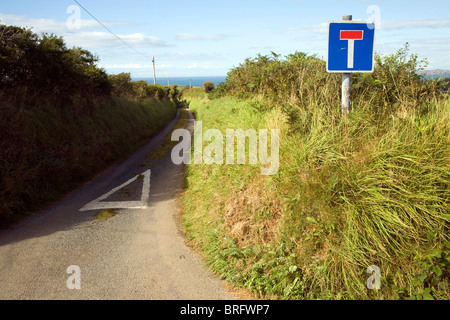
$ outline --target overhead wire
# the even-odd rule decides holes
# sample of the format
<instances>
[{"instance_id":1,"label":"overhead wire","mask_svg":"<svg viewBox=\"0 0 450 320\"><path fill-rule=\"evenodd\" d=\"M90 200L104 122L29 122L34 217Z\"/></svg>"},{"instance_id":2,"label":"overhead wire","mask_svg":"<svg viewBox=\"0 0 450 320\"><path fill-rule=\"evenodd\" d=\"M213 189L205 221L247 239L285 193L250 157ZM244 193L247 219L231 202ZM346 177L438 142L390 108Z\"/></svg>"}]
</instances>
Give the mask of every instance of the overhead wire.
<instances>
[{"instance_id":1,"label":"overhead wire","mask_svg":"<svg viewBox=\"0 0 450 320\"><path fill-rule=\"evenodd\" d=\"M78 5L95 20L110 33L120 41L128 47L133 50L137 53L147 58L151 58L138 50L130 45L126 42L120 37L111 30L104 24L91 13L83 6L76 0L73 1Z\"/></svg>"},{"instance_id":2,"label":"overhead wire","mask_svg":"<svg viewBox=\"0 0 450 320\"><path fill-rule=\"evenodd\" d=\"M90 16L96 21L111 34L120 41L126 46L140 55L141 55L148 59L154 59L154 57L151 57L143 53L135 48L129 44L116 34L103 23L97 18L88 10L76 0L73 1L80 7Z\"/></svg>"}]
</instances>

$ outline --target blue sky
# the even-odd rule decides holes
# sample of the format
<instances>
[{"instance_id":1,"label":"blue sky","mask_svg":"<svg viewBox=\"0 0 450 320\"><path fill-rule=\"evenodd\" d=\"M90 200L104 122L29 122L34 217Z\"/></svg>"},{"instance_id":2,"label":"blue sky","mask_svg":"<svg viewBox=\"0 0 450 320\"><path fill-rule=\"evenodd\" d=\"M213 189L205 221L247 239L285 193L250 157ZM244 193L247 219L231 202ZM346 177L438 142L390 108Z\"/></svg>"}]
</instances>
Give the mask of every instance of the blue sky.
<instances>
[{"instance_id":1,"label":"blue sky","mask_svg":"<svg viewBox=\"0 0 450 320\"><path fill-rule=\"evenodd\" d=\"M139 0L77 0L81 5L130 46L126 45L111 34L82 9L78 6L81 20L77 19L76 3L72 0L16 1L0 0L0 23L5 24L31 27L37 33L46 32L63 36L69 46L80 46L98 55L100 59L99 64L111 74L130 72L133 77L153 77L151 58L155 57L158 77L197 76L224 76L231 69L250 57L254 57L259 53L265 55L272 51L283 56L298 51L316 54L325 59L327 47L327 23L331 20L340 20L344 14L352 14L354 20L373 20L377 21L376 51L385 54L394 53L408 41L412 52L429 61L428 69L450 69L450 0L411 1L395 0L379 1L357 0L279 0L275 1L259 0L200 1L194 0L149 1Z\"/></svg>"}]
</instances>

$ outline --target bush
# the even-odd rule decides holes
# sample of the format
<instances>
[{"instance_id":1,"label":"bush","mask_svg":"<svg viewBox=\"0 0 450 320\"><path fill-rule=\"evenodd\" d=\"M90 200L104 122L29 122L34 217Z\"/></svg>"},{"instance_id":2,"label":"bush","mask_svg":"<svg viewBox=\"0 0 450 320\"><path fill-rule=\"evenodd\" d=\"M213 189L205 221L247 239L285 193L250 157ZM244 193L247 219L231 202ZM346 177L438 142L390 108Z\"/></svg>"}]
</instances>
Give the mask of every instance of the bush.
<instances>
[{"instance_id":1,"label":"bush","mask_svg":"<svg viewBox=\"0 0 450 320\"><path fill-rule=\"evenodd\" d=\"M76 111L86 107L92 108L92 99L110 95L111 85L104 70L96 66L98 58L88 51L81 48L67 48L62 37L45 34L39 36L28 29L11 26L0 25L0 68L2 72L0 78L0 95L2 99L17 107L52 105L64 108L71 108Z\"/></svg>"},{"instance_id":2,"label":"bush","mask_svg":"<svg viewBox=\"0 0 450 320\"><path fill-rule=\"evenodd\" d=\"M275 52L270 56L263 56L259 55L253 59L249 59L230 71L219 96L230 95L245 98L258 98L263 99L274 106L282 106L293 125L297 121L299 110L315 106L320 106L329 111L340 109L341 101L341 75L326 73L326 62L314 55L310 56L304 53L297 52L282 59ZM373 113L379 116L389 115L405 105L410 105L426 107L432 101L439 98L444 81L440 80L423 81L417 73L426 66L426 60L419 60L417 55L409 55L409 45L407 44L395 54L383 57L379 55L375 56L376 65L373 73L361 74L353 74L352 79L352 106L357 107L370 100Z\"/></svg>"},{"instance_id":3,"label":"bush","mask_svg":"<svg viewBox=\"0 0 450 320\"><path fill-rule=\"evenodd\" d=\"M166 100L172 100L176 102L180 96L180 92L178 90L177 86L175 85L169 87L157 84L155 85L150 85L146 82L142 80L134 82L131 83L133 89L132 94L128 97L136 100L141 101L149 99Z\"/></svg>"},{"instance_id":4,"label":"bush","mask_svg":"<svg viewBox=\"0 0 450 320\"><path fill-rule=\"evenodd\" d=\"M253 59L246 59L244 63L233 69L228 73L227 80L224 84L224 91L233 96L244 98L260 98L266 100L273 105L286 106L294 106L296 109L301 108L306 108L311 104L329 106L340 104L340 87L341 83L337 74L331 74L326 72L326 63L314 55L310 56L300 52L286 56L283 61L278 54L272 53L272 56L263 56L259 55Z\"/></svg>"},{"instance_id":5,"label":"bush","mask_svg":"<svg viewBox=\"0 0 450 320\"><path fill-rule=\"evenodd\" d=\"M150 98L150 89L149 91L150 86L145 81L141 80L132 83L133 89L133 97L138 100L141 101Z\"/></svg>"},{"instance_id":6,"label":"bush","mask_svg":"<svg viewBox=\"0 0 450 320\"><path fill-rule=\"evenodd\" d=\"M181 97L181 93L178 89L178 86L176 85L173 85L169 86L169 98L174 101L178 101Z\"/></svg>"},{"instance_id":7,"label":"bush","mask_svg":"<svg viewBox=\"0 0 450 320\"><path fill-rule=\"evenodd\" d=\"M108 79L111 84L112 88L112 94L113 94L120 97L127 97L131 98L134 94L132 81L131 78L130 73L119 73L121 74L114 75L110 75L109 74Z\"/></svg>"},{"instance_id":8,"label":"bush","mask_svg":"<svg viewBox=\"0 0 450 320\"><path fill-rule=\"evenodd\" d=\"M160 85L150 86L144 81L133 82L129 73L124 73L108 76L104 70L96 65L98 58L88 51L81 48L68 49L62 37L45 34L40 36L25 28L10 26L0 25L0 94L1 100L17 107L41 107L54 106L62 108L69 108L76 113L91 113L94 105L93 100L101 99L112 95L141 101L150 98L175 100L179 93L176 86L170 88Z\"/></svg>"},{"instance_id":9,"label":"bush","mask_svg":"<svg viewBox=\"0 0 450 320\"><path fill-rule=\"evenodd\" d=\"M372 112L382 115L388 115L394 113L406 105L420 108L427 107L430 103L441 96L441 88L444 82L442 79L438 79L427 81L422 80L418 72L424 69L428 64L426 60L419 60L416 54L409 54L409 45L407 42L404 47L397 51L397 53L382 57L379 55L375 55L375 71L371 74L364 74L354 75L352 82L352 90L353 100L358 102L371 101Z\"/></svg>"},{"instance_id":10,"label":"bush","mask_svg":"<svg viewBox=\"0 0 450 320\"><path fill-rule=\"evenodd\" d=\"M212 100L215 99L217 99L226 95L225 83L220 83L219 85L215 87L212 91L208 93L208 98Z\"/></svg>"},{"instance_id":11,"label":"bush","mask_svg":"<svg viewBox=\"0 0 450 320\"><path fill-rule=\"evenodd\" d=\"M214 86L215 87L213 82L209 81L203 83L203 88L206 93L212 92L210 91L214 90Z\"/></svg>"}]
</instances>

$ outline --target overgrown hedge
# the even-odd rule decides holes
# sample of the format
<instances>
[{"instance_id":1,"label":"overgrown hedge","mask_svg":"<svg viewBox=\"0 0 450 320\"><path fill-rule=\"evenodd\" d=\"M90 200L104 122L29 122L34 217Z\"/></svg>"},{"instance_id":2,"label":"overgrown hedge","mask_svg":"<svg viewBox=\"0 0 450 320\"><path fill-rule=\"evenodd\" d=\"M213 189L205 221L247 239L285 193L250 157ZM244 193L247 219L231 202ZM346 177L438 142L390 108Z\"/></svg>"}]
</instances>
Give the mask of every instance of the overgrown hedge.
<instances>
[{"instance_id":1,"label":"overgrown hedge","mask_svg":"<svg viewBox=\"0 0 450 320\"><path fill-rule=\"evenodd\" d=\"M150 99L152 98L160 100L163 99L178 100L181 94L180 93L177 85L165 86L157 84L155 85L148 84L144 80L136 81L132 81L130 73L121 73L116 75L109 75L108 78L112 86L112 93L117 96L125 97L130 99L141 100Z\"/></svg>"},{"instance_id":2,"label":"overgrown hedge","mask_svg":"<svg viewBox=\"0 0 450 320\"><path fill-rule=\"evenodd\" d=\"M37 35L29 29L12 26L0 25L0 99L5 103L18 107L37 107L54 106L71 110L77 113L91 112L95 101L112 95L140 101L153 98L160 100L177 100L180 94L176 85L168 87L160 85L149 85L144 81L133 82L129 73L124 73L116 75L107 75L105 71L97 65L98 58L90 52L81 48L67 48L63 38L47 34Z\"/></svg>"},{"instance_id":3,"label":"overgrown hedge","mask_svg":"<svg viewBox=\"0 0 450 320\"><path fill-rule=\"evenodd\" d=\"M34 33L29 29L12 26L0 25L0 97L2 101L19 107L52 105L62 108L71 108L92 107L92 99L111 95L111 87L105 71L96 65L98 58L88 51L81 48L67 48L63 38L54 35L44 34L40 36Z\"/></svg>"},{"instance_id":4,"label":"overgrown hedge","mask_svg":"<svg viewBox=\"0 0 450 320\"><path fill-rule=\"evenodd\" d=\"M315 55L308 55L299 51L287 56L283 59L280 55L274 53L270 56L259 55L255 58L249 58L228 73L226 82L221 84L210 94L211 99L227 95L243 98L255 98L264 101L266 105L274 105L281 106L290 117L293 124L296 120L298 110L318 106L326 109L339 107L341 103L341 74L326 73L326 62ZM442 95L441 88L446 85L443 79L437 79L429 81L422 80L416 71L423 70L427 65L427 61L419 59L417 55L409 53L408 43L395 54L385 56L375 55L375 72L368 74L353 74L352 79L352 107L356 108L368 101L378 115L389 115L403 105L410 105L426 108L431 102L435 102Z\"/></svg>"},{"instance_id":5,"label":"overgrown hedge","mask_svg":"<svg viewBox=\"0 0 450 320\"><path fill-rule=\"evenodd\" d=\"M67 48L63 38L47 34L37 35L29 29L12 26L0 25L0 227L4 227L41 208L47 203L55 200L113 162L132 151L175 116L179 94L177 87L151 86L143 82L132 82L129 73L109 77L104 70L97 66L98 59L90 52L81 48Z\"/></svg>"}]
</instances>

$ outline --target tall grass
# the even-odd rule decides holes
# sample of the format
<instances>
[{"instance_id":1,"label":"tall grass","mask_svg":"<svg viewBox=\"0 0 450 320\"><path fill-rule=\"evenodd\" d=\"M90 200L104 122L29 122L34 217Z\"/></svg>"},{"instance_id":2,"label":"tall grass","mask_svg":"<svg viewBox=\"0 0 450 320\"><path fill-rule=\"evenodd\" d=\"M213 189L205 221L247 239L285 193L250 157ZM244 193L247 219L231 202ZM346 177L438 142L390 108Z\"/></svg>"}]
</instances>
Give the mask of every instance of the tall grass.
<instances>
[{"instance_id":1,"label":"tall grass","mask_svg":"<svg viewBox=\"0 0 450 320\"><path fill-rule=\"evenodd\" d=\"M262 79L259 85L236 85L237 79L258 79L259 68L252 68L245 72L246 64L230 73L232 81L221 88L223 98L212 100L192 99L190 107L203 122L204 129L251 128L280 128L280 172L274 176L261 176L256 165L188 165L185 194L182 199L183 219L188 237L193 243L204 250L206 259L215 271L234 284L245 287L266 298L303 299L450 299L450 98L435 90L437 83L424 83L409 72L416 67L415 58L401 60L406 64L397 64L397 58L405 55L404 50L396 57L378 57L378 66L374 75L356 79L355 84L365 82L364 89L355 89L354 110L347 118L342 118L338 101L330 90L334 85L327 82L318 87L302 76L295 83L303 83L304 96L287 94L294 99L286 104L280 96L271 94L267 81L283 81L279 79ZM375 265L381 269L381 290L371 290L367 285L369 267ZM261 68L262 73L275 70L266 66ZM394 73L400 77L382 78Z\"/></svg>"},{"instance_id":2,"label":"tall grass","mask_svg":"<svg viewBox=\"0 0 450 320\"><path fill-rule=\"evenodd\" d=\"M300 247L307 249L300 254L307 263L320 263L324 265L328 284L322 284L320 290L335 292L337 288L352 298L365 297L367 293L363 280L368 277L364 272L369 265L378 265L382 270L386 296L393 297L397 289L407 287L410 291L417 268L416 263L433 249L442 248L449 239L450 159L450 105L448 98L430 107L429 114L417 115L413 110L409 115L401 114L393 115L382 130L377 126L368 124L364 111L356 112L346 122L325 126L316 124L309 135L300 139L300 144L292 140L289 145L291 166L279 179L287 205L290 210L286 216L285 232L290 237L294 237ZM328 123L323 117L319 123ZM304 237L299 235L299 230L303 230ZM295 181L301 176L303 181Z\"/></svg>"},{"instance_id":3,"label":"tall grass","mask_svg":"<svg viewBox=\"0 0 450 320\"><path fill-rule=\"evenodd\" d=\"M72 189L106 166L126 155L147 139L173 117L176 111L176 104L168 100L148 100L141 102L135 102L119 98L109 98L96 102L92 113L75 116L71 111L49 106L42 108L18 108L4 104L0 105L0 227L15 222Z\"/></svg>"}]
</instances>

